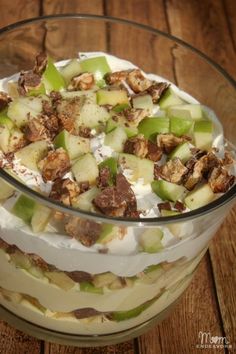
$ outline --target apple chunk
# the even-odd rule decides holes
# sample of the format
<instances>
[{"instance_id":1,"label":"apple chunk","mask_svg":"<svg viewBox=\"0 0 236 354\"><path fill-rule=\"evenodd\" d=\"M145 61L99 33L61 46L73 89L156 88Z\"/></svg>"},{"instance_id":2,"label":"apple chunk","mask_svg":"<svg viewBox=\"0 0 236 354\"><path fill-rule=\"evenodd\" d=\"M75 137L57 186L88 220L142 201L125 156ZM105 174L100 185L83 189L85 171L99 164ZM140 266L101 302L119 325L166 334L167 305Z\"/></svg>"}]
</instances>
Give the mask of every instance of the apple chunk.
<instances>
[{"instance_id":1,"label":"apple chunk","mask_svg":"<svg viewBox=\"0 0 236 354\"><path fill-rule=\"evenodd\" d=\"M154 163L151 161L147 159L142 159L137 157L137 156L130 154L123 153L119 155L119 165L123 168L121 169L126 169L131 170L132 176L128 178L128 179L132 181L136 181L139 179L143 179L144 184L147 184L152 182L154 178Z\"/></svg>"},{"instance_id":2,"label":"apple chunk","mask_svg":"<svg viewBox=\"0 0 236 354\"><path fill-rule=\"evenodd\" d=\"M144 95L139 95L132 98L132 102L133 108L138 109L143 109L147 110L149 115L151 115L153 110L153 103L151 95L147 94L142 94Z\"/></svg>"},{"instance_id":3,"label":"apple chunk","mask_svg":"<svg viewBox=\"0 0 236 354\"><path fill-rule=\"evenodd\" d=\"M52 214L52 210L49 208L43 205L39 204L37 204L34 209L34 212L32 216L31 223L32 228L33 232L38 233L44 231L49 221Z\"/></svg>"},{"instance_id":4,"label":"apple chunk","mask_svg":"<svg viewBox=\"0 0 236 354\"><path fill-rule=\"evenodd\" d=\"M145 231L143 233L140 237L139 241L139 245L140 245L142 251L149 253L155 253L163 249L163 245L162 245L161 241L163 237L163 233L161 229L159 228L151 228L153 229L148 229Z\"/></svg>"},{"instance_id":5,"label":"apple chunk","mask_svg":"<svg viewBox=\"0 0 236 354\"><path fill-rule=\"evenodd\" d=\"M151 185L152 187L153 192L159 196L162 200L167 200L174 201L181 200L183 197L186 190L185 187L169 182L162 180L155 180L157 181L153 181Z\"/></svg>"},{"instance_id":6,"label":"apple chunk","mask_svg":"<svg viewBox=\"0 0 236 354\"><path fill-rule=\"evenodd\" d=\"M99 174L99 171L97 163L95 159L92 155L88 153L79 158L73 165L72 168L72 173L74 174L75 178L77 181L79 183L87 181L91 184L94 184Z\"/></svg>"},{"instance_id":7,"label":"apple chunk","mask_svg":"<svg viewBox=\"0 0 236 354\"><path fill-rule=\"evenodd\" d=\"M168 115L171 116L182 118L190 119L194 120L198 120L203 118L203 113L202 108L200 104L182 104L184 105L171 106L168 110Z\"/></svg>"},{"instance_id":8,"label":"apple chunk","mask_svg":"<svg viewBox=\"0 0 236 354\"><path fill-rule=\"evenodd\" d=\"M84 72L89 72L94 74L96 81L103 79L104 75L107 73L111 72L111 70L108 64L107 60L105 56L98 56L100 57L95 57L86 59L81 61L80 62L81 71Z\"/></svg>"},{"instance_id":9,"label":"apple chunk","mask_svg":"<svg viewBox=\"0 0 236 354\"><path fill-rule=\"evenodd\" d=\"M127 139L127 135L125 131L122 127L117 127L117 128L106 135L104 142L104 144L110 146L111 148L112 149L117 152L122 152L124 147L124 144Z\"/></svg>"},{"instance_id":10,"label":"apple chunk","mask_svg":"<svg viewBox=\"0 0 236 354\"><path fill-rule=\"evenodd\" d=\"M36 204L36 202L32 199L24 195L20 195L16 202L15 203L12 209L12 213L24 221L25 223L30 224L32 218L35 210Z\"/></svg>"},{"instance_id":11,"label":"apple chunk","mask_svg":"<svg viewBox=\"0 0 236 354\"><path fill-rule=\"evenodd\" d=\"M37 167L38 162L44 158L47 153L48 149L48 146L46 141L36 141L19 150L15 153L15 157L20 160L21 164L30 169L34 171L38 171L38 165Z\"/></svg>"},{"instance_id":12,"label":"apple chunk","mask_svg":"<svg viewBox=\"0 0 236 354\"><path fill-rule=\"evenodd\" d=\"M119 104L128 104L129 102L128 96L126 91L121 89L113 90L101 89L97 91L97 103L100 105L108 105L115 106Z\"/></svg>"},{"instance_id":13,"label":"apple chunk","mask_svg":"<svg viewBox=\"0 0 236 354\"><path fill-rule=\"evenodd\" d=\"M189 119L174 117L170 117L170 132L177 136L181 136L188 133L190 130L193 124L193 121Z\"/></svg>"},{"instance_id":14,"label":"apple chunk","mask_svg":"<svg viewBox=\"0 0 236 354\"><path fill-rule=\"evenodd\" d=\"M209 203L215 199L215 195L208 184L205 184L203 185L188 193L188 194L184 200L184 202L188 208L192 210L195 209L199 208Z\"/></svg>"},{"instance_id":15,"label":"apple chunk","mask_svg":"<svg viewBox=\"0 0 236 354\"><path fill-rule=\"evenodd\" d=\"M169 119L164 117L154 118L155 117L151 118L144 118L140 123L138 127L138 130L140 134L143 134L146 139L148 139L152 137L152 136L160 133L164 134L169 132Z\"/></svg>"},{"instance_id":16,"label":"apple chunk","mask_svg":"<svg viewBox=\"0 0 236 354\"><path fill-rule=\"evenodd\" d=\"M56 137L54 141L54 144L56 148L62 147L63 148L67 151L70 158L72 160L90 151L90 143L89 139L80 137L81 136L76 136L71 134L66 130L62 130Z\"/></svg>"},{"instance_id":17,"label":"apple chunk","mask_svg":"<svg viewBox=\"0 0 236 354\"><path fill-rule=\"evenodd\" d=\"M51 58L48 58L47 66L44 72L42 77L42 81L45 87L47 92L55 91L59 91L64 88L65 88L65 82L63 77L54 64Z\"/></svg>"},{"instance_id":18,"label":"apple chunk","mask_svg":"<svg viewBox=\"0 0 236 354\"><path fill-rule=\"evenodd\" d=\"M167 89L163 96L161 98L159 102L160 108L163 109L169 108L170 106L181 105L185 103L171 88Z\"/></svg>"},{"instance_id":19,"label":"apple chunk","mask_svg":"<svg viewBox=\"0 0 236 354\"><path fill-rule=\"evenodd\" d=\"M186 143L181 144L176 147L169 155L169 159L179 158L183 164L191 158L192 154L192 153L190 149L189 145L186 141Z\"/></svg>"},{"instance_id":20,"label":"apple chunk","mask_svg":"<svg viewBox=\"0 0 236 354\"><path fill-rule=\"evenodd\" d=\"M81 68L79 62L75 57L74 59L70 60L60 71L60 72L64 79L67 85L68 83L69 85L70 80L74 77L81 73Z\"/></svg>"},{"instance_id":21,"label":"apple chunk","mask_svg":"<svg viewBox=\"0 0 236 354\"><path fill-rule=\"evenodd\" d=\"M195 146L200 149L204 150L208 150L212 147L213 139L213 124L211 121L207 120L198 120L200 121L196 121L194 125L194 134L193 132L194 138Z\"/></svg>"}]
</instances>

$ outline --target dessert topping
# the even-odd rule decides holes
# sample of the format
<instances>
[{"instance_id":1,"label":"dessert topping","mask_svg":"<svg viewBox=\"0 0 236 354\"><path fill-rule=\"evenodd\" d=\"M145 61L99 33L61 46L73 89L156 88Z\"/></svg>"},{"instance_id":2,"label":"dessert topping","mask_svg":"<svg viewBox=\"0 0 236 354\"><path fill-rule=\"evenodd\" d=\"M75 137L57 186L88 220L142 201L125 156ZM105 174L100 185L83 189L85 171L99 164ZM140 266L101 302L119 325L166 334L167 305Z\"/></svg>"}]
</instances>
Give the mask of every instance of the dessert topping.
<instances>
[{"instance_id":1,"label":"dessert topping","mask_svg":"<svg viewBox=\"0 0 236 354\"><path fill-rule=\"evenodd\" d=\"M34 89L39 88L39 87L41 84L41 77L37 74L32 71L30 71L24 72L26 71L21 71L20 76L18 82L18 88L19 92L21 95L25 95L30 89Z\"/></svg>"},{"instance_id":2,"label":"dessert topping","mask_svg":"<svg viewBox=\"0 0 236 354\"><path fill-rule=\"evenodd\" d=\"M229 175L226 169L225 169L221 166L217 166L219 167L214 167L210 174L208 181L209 184L211 188L214 193L224 193L233 185L235 178L233 175Z\"/></svg>"},{"instance_id":3,"label":"dessert topping","mask_svg":"<svg viewBox=\"0 0 236 354\"><path fill-rule=\"evenodd\" d=\"M170 160L165 164L159 167L158 172L158 177L160 177L167 181L172 183L181 184L183 177L188 171L188 169L184 166L179 158L175 158L172 160Z\"/></svg>"},{"instance_id":4,"label":"dessert topping","mask_svg":"<svg viewBox=\"0 0 236 354\"><path fill-rule=\"evenodd\" d=\"M62 178L70 169L70 161L69 157L67 153L63 148L59 148L54 151L50 151L46 157L42 160L39 163L39 167L42 171L42 176L44 181L54 181L58 178Z\"/></svg>"},{"instance_id":5,"label":"dessert topping","mask_svg":"<svg viewBox=\"0 0 236 354\"><path fill-rule=\"evenodd\" d=\"M165 82L155 82L157 83L153 83L147 90L147 92L151 95L153 103L158 103L159 100L164 93L169 87L171 85Z\"/></svg>"},{"instance_id":6,"label":"dessert topping","mask_svg":"<svg viewBox=\"0 0 236 354\"><path fill-rule=\"evenodd\" d=\"M64 179L56 179L52 187L52 189L50 195L51 198L60 202L66 205L71 206L73 202L79 194L80 193L80 189L78 185L75 181L73 181L68 178Z\"/></svg>"},{"instance_id":7,"label":"dessert topping","mask_svg":"<svg viewBox=\"0 0 236 354\"><path fill-rule=\"evenodd\" d=\"M123 82L121 81L125 81L128 75L129 71L125 71L125 70L123 71L119 71L111 73L107 73L105 76L105 80L108 85L117 85L121 83Z\"/></svg>"},{"instance_id":8,"label":"dessert topping","mask_svg":"<svg viewBox=\"0 0 236 354\"><path fill-rule=\"evenodd\" d=\"M72 216L69 219L65 225L65 230L67 234L75 238L80 241L83 245L87 247L91 247L94 243L95 244L99 237L102 229L102 225L91 220L87 220Z\"/></svg>"},{"instance_id":9,"label":"dessert topping","mask_svg":"<svg viewBox=\"0 0 236 354\"><path fill-rule=\"evenodd\" d=\"M36 57L35 61L35 65L33 69L33 71L35 74L42 75L46 68L47 64L47 55L44 53L43 52L39 53Z\"/></svg>"},{"instance_id":10,"label":"dessert topping","mask_svg":"<svg viewBox=\"0 0 236 354\"><path fill-rule=\"evenodd\" d=\"M164 153L168 154L178 145L184 142L192 140L191 139L191 138L187 136L184 136L178 137L173 134L160 134L158 135L157 136L157 144L164 152Z\"/></svg>"},{"instance_id":11,"label":"dessert topping","mask_svg":"<svg viewBox=\"0 0 236 354\"><path fill-rule=\"evenodd\" d=\"M99 314L99 317L102 313L92 308L84 308L76 310L73 311L76 318L78 319L82 319L94 316L98 316Z\"/></svg>"},{"instance_id":12,"label":"dessert topping","mask_svg":"<svg viewBox=\"0 0 236 354\"><path fill-rule=\"evenodd\" d=\"M129 123L135 126L139 126L138 125L148 114L147 110L139 108L136 109L132 108L128 108L123 111L125 117Z\"/></svg>"},{"instance_id":13,"label":"dessert topping","mask_svg":"<svg viewBox=\"0 0 236 354\"><path fill-rule=\"evenodd\" d=\"M43 123L43 119L39 117L40 118L34 118L29 121L25 128L25 135L26 139L32 142L38 141L40 140L47 139L48 137L48 132Z\"/></svg>"},{"instance_id":14,"label":"dessert topping","mask_svg":"<svg viewBox=\"0 0 236 354\"><path fill-rule=\"evenodd\" d=\"M128 84L135 93L139 93L144 91L148 89L152 84L152 81L145 77L142 73L140 69L135 69L129 72L128 73L127 78L126 80Z\"/></svg>"},{"instance_id":15,"label":"dessert topping","mask_svg":"<svg viewBox=\"0 0 236 354\"><path fill-rule=\"evenodd\" d=\"M149 140L148 141L148 152L146 157L152 161L156 162L160 160L162 157L162 150L161 148L157 146L158 145L154 143Z\"/></svg>"},{"instance_id":16,"label":"dessert topping","mask_svg":"<svg viewBox=\"0 0 236 354\"><path fill-rule=\"evenodd\" d=\"M143 137L143 135L139 135L135 137L133 137L131 138L126 141L124 147L124 152L131 154L133 154L141 158L145 158L148 153L148 140Z\"/></svg>"},{"instance_id":17,"label":"dessert topping","mask_svg":"<svg viewBox=\"0 0 236 354\"><path fill-rule=\"evenodd\" d=\"M68 86L68 90L88 90L92 88L94 86L95 82L94 77L92 73L83 73L79 75L72 78L70 85Z\"/></svg>"},{"instance_id":18,"label":"dessert topping","mask_svg":"<svg viewBox=\"0 0 236 354\"><path fill-rule=\"evenodd\" d=\"M0 91L0 110L4 109L7 106L10 101L11 103L11 98L9 97L7 93Z\"/></svg>"},{"instance_id":19,"label":"dessert topping","mask_svg":"<svg viewBox=\"0 0 236 354\"><path fill-rule=\"evenodd\" d=\"M86 272L80 271L74 271L70 272L67 272L67 275L74 281L79 283L82 282L91 282L93 278L92 279L92 275Z\"/></svg>"}]
</instances>

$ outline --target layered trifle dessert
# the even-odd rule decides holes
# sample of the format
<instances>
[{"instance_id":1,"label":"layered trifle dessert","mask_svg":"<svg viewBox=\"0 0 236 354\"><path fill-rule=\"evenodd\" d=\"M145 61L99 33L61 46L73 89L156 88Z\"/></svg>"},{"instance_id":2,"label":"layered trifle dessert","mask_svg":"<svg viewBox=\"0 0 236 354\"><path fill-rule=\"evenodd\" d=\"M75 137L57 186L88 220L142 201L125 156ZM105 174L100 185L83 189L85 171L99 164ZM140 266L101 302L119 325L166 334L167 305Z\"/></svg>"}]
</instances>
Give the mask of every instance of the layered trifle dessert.
<instances>
[{"instance_id":1,"label":"layered trifle dessert","mask_svg":"<svg viewBox=\"0 0 236 354\"><path fill-rule=\"evenodd\" d=\"M1 179L0 204L0 297L2 306L18 316L34 324L60 332L84 335L96 335L115 333L135 327L160 314L179 298L188 285L195 269L206 249L209 241L224 216L219 215L217 220L200 219L195 222L177 222L176 216L203 207L226 193L234 184L235 168L234 153L224 141L222 126L212 110L206 107L168 81L153 74L147 74L130 62L104 53L80 53L79 58L56 63L44 54L37 55L33 69L19 73L1 81L0 105L0 130L1 168L20 182L44 197L53 201L51 208L38 202L31 196L21 193ZM173 217L173 222L157 224L160 218Z\"/></svg>"}]
</instances>

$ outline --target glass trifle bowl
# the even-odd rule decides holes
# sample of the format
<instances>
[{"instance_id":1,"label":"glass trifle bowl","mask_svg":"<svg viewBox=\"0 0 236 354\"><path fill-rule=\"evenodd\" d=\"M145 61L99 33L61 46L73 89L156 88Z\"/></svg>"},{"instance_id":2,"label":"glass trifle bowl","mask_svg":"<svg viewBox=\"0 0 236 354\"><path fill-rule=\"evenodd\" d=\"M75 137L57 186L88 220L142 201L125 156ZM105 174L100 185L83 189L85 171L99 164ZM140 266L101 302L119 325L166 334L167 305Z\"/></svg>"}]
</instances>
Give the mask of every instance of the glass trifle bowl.
<instances>
[{"instance_id":1,"label":"glass trifle bowl","mask_svg":"<svg viewBox=\"0 0 236 354\"><path fill-rule=\"evenodd\" d=\"M70 159L70 165L80 163L69 178L77 187L76 201L72 203L68 195L66 201L62 198L68 191L67 187L50 179L43 183L39 165L35 167L35 161L41 153L37 149L33 151L34 168L32 164L32 153L28 147L46 140L30 139L20 148L9 150L5 147L6 131L8 139L27 132L27 125L36 111L36 119L41 113L43 99L54 111L42 113L51 119L57 119L58 100L83 101L88 99L86 95L103 100L90 104L106 111L106 117L110 116L113 109L110 99L98 96L98 91L107 91L112 94L116 109L123 114L122 110L142 110L143 96L149 96L148 104L153 110L145 116L151 116L155 105L154 119L170 119L173 134L174 125L168 104L170 89L175 108L182 105L181 112L194 113L185 106L202 107L200 121L211 121L216 130L212 136L217 140L213 153L220 154L217 161L218 167L230 160L230 174L235 175L235 164L232 158L235 152L236 112L236 97L235 82L222 70L203 55L178 39L154 29L127 21L106 17L86 15L63 15L45 17L24 21L0 30L0 64L1 91L8 91L10 98L0 112L1 177L0 238L0 287L1 317L18 328L39 338L77 346L98 346L118 343L141 334L155 323L161 321L172 309L190 283L194 273L212 238L233 204L236 193L236 188L231 177L229 189L209 192L205 171L196 188L206 187L198 195L190 194L187 206L157 184L164 179L159 174L153 186L154 172L150 181L150 166L158 165L157 160L143 166L144 156L135 156L135 160L128 160L127 173L116 170L116 181L105 187L130 202L130 187L134 191L138 208L145 209L142 213L134 212L125 215L113 205L112 211L98 206L94 201L99 193L104 193L104 188L98 185L99 175L89 181L81 179L87 173L89 180L94 171L89 158L81 165L81 155ZM104 61L113 71L125 70L128 75L138 67L142 69L147 80L167 83L162 101L155 101L148 90L130 93L123 81L119 83L119 90L129 98L124 108L114 97L115 87L107 89L107 78L104 74ZM92 144L96 150L83 152L82 158L88 153L96 157L98 165L106 160L103 154L104 140L101 135L110 134L121 127L115 126L107 132L107 121L97 127L92 118L95 111L88 110L84 122L88 119L90 132L99 136L100 145ZM93 88L73 86L68 90L56 83L61 72L68 88L71 83L77 84L74 70L78 70L78 76L87 74L90 80L88 65L81 75L81 63L97 57L104 58L91 69L95 81ZM44 91L37 92L43 88L27 84L26 72L33 68L36 55L41 52L46 53L56 64L47 59L46 68L48 74L35 73L44 79ZM48 142L52 154L55 148L67 150L70 136L79 137L60 125L52 141ZM110 161L124 159L124 151L117 147L121 142L112 134L110 138ZM138 175L136 179L128 173L133 168ZM71 114L70 107L66 106L62 114ZM173 159L168 153L163 164ZM54 187L54 199L48 191ZM140 133L140 122L134 128ZM138 98L139 106L134 107L134 101ZM192 154L196 153L196 146L192 146ZM168 132L158 131L157 136ZM208 156L209 151L200 156ZM22 70L21 80L17 81ZM145 80L141 73L141 82ZM114 197L108 193L108 199Z\"/></svg>"}]
</instances>

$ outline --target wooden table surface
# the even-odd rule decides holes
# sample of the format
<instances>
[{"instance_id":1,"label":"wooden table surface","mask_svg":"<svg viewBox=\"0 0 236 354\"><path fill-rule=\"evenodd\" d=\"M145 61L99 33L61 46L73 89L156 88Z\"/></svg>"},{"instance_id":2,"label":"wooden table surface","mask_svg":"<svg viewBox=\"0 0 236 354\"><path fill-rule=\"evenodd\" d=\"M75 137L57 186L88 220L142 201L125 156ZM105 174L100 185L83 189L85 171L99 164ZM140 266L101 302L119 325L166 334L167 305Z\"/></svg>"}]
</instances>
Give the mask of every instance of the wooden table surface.
<instances>
[{"instance_id":1,"label":"wooden table surface","mask_svg":"<svg viewBox=\"0 0 236 354\"><path fill-rule=\"evenodd\" d=\"M199 342L198 335L199 331L208 332L215 336L226 336L232 347L227 349L203 349L202 352L209 354L214 353L236 353L236 208L233 209L211 243L210 249L202 261L191 285L180 303L170 317L144 335L134 340L119 345L100 348L92 348L82 349L57 345L37 340L14 329L5 323L0 321L0 354L101 354L109 353L130 354L194 354L201 351L195 345ZM1 26L27 18L43 15L66 13L88 13L113 16L140 22L170 33L184 40L202 51L217 62L236 79L236 0L98 0L0 0ZM173 54L174 65L178 66L178 60ZM176 70L177 82L182 70Z\"/></svg>"}]
</instances>

